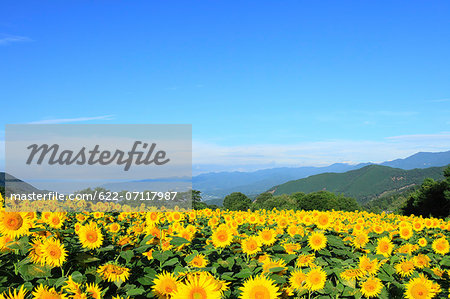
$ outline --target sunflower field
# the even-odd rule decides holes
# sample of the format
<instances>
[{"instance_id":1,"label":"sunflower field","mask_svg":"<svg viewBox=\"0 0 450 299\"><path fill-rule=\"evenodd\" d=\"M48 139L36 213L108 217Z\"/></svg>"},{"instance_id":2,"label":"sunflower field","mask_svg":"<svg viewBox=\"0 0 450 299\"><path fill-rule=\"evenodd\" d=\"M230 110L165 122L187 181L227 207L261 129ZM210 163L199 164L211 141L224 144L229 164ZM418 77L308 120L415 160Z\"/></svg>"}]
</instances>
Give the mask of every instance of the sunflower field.
<instances>
[{"instance_id":1,"label":"sunflower field","mask_svg":"<svg viewBox=\"0 0 450 299\"><path fill-rule=\"evenodd\" d=\"M44 212L40 213L8 212L0 206L0 298L180 298L203 299L234 298L248 299L303 298L449 298L450 269L449 240L450 222L439 219L401 216L393 214L373 214L365 212L266 210L251 211L201 210L164 212L78 213Z\"/></svg>"}]
</instances>

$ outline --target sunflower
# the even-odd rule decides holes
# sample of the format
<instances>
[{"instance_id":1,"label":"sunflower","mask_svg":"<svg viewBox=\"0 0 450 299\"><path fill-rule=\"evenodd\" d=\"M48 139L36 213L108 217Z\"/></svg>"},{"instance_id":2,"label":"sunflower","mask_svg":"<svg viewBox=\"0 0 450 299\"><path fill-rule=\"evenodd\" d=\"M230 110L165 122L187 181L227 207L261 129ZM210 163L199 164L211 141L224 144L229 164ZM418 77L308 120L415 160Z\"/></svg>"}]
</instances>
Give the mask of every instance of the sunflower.
<instances>
[{"instance_id":1,"label":"sunflower","mask_svg":"<svg viewBox=\"0 0 450 299\"><path fill-rule=\"evenodd\" d=\"M193 231L189 229L185 228L180 231L179 236L189 241L192 241L195 235L195 231Z\"/></svg>"},{"instance_id":2,"label":"sunflower","mask_svg":"<svg viewBox=\"0 0 450 299\"><path fill-rule=\"evenodd\" d=\"M267 245L269 246L275 243L276 239L276 232L272 229L266 228L258 233L258 235L260 238L261 242L263 245Z\"/></svg>"},{"instance_id":3,"label":"sunflower","mask_svg":"<svg viewBox=\"0 0 450 299\"><path fill-rule=\"evenodd\" d=\"M60 229L62 226L64 222L65 218L65 213L59 212L52 212L47 220L48 225L53 228L56 229Z\"/></svg>"},{"instance_id":4,"label":"sunflower","mask_svg":"<svg viewBox=\"0 0 450 299\"><path fill-rule=\"evenodd\" d=\"M306 275L305 284L307 289L311 291L317 291L323 289L325 285L326 279L327 276L325 271L320 267L315 267L310 270Z\"/></svg>"},{"instance_id":5,"label":"sunflower","mask_svg":"<svg viewBox=\"0 0 450 299\"><path fill-rule=\"evenodd\" d=\"M301 245L297 243L287 242L286 242L282 244L287 254L295 254L296 252L297 251L301 249Z\"/></svg>"},{"instance_id":6,"label":"sunflower","mask_svg":"<svg viewBox=\"0 0 450 299\"><path fill-rule=\"evenodd\" d=\"M380 294L383 287L381 280L375 277L371 277L361 284L361 293L367 298L375 297L379 295Z\"/></svg>"},{"instance_id":7,"label":"sunflower","mask_svg":"<svg viewBox=\"0 0 450 299\"><path fill-rule=\"evenodd\" d=\"M190 266L198 268L205 268L208 263L208 261L204 254L197 254L193 259L189 264L190 264Z\"/></svg>"},{"instance_id":8,"label":"sunflower","mask_svg":"<svg viewBox=\"0 0 450 299\"><path fill-rule=\"evenodd\" d=\"M67 292L76 294L80 294L81 292L80 288L80 284L75 282L72 277L73 276L69 276L68 278L69 279L65 281L66 285L62 287L63 290L67 290Z\"/></svg>"},{"instance_id":9,"label":"sunflower","mask_svg":"<svg viewBox=\"0 0 450 299\"><path fill-rule=\"evenodd\" d=\"M227 282L222 280L216 279L214 279L214 280L216 284L216 289L214 290L220 291L222 293L228 290L229 289L228 285L232 282Z\"/></svg>"},{"instance_id":10,"label":"sunflower","mask_svg":"<svg viewBox=\"0 0 450 299\"><path fill-rule=\"evenodd\" d=\"M295 225L291 225L287 228L287 232L292 238L296 236L294 235L297 235L299 231L298 227Z\"/></svg>"},{"instance_id":11,"label":"sunflower","mask_svg":"<svg viewBox=\"0 0 450 299\"><path fill-rule=\"evenodd\" d=\"M241 292L240 299L274 299L279 298L280 293L278 292L279 290L274 281L261 275L254 278L250 278L244 282L243 286L240 288Z\"/></svg>"},{"instance_id":12,"label":"sunflower","mask_svg":"<svg viewBox=\"0 0 450 299\"><path fill-rule=\"evenodd\" d=\"M167 251L171 249L173 247L171 243L172 238L166 236L162 238L159 245L160 245L162 251Z\"/></svg>"},{"instance_id":13,"label":"sunflower","mask_svg":"<svg viewBox=\"0 0 450 299\"><path fill-rule=\"evenodd\" d=\"M179 222L183 220L184 219L184 215L182 213L178 212L171 212L173 213L169 214L169 219L174 222Z\"/></svg>"},{"instance_id":14,"label":"sunflower","mask_svg":"<svg viewBox=\"0 0 450 299\"><path fill-rule=\"evenodd\" d=\"M284 273L287 268L286 267L286 263L285 261L281 259L277 260L274 260L270 258L266 258L262 263L263 263L263 273L269 273L271 269L278 268L283 268L279 271L276 272L278 273Z\"/></svg>"},{"instance_id":15,"label":"sunflower","mask_svg":"<svg viewBox=\"0 0 450 299\"><path fill-rule=\"evenodd\" d=\"M121 228L120 224L116 223L118 222L112 222L114 223L110 224L108 228L111 233L117 233L120 229Z\"/></svg>"},{"instance_id":16,"label":"sunflower","mask_svg":"<svg viewBox=\"0 0 450 299\"><path fill-rule=\"evenodd\" d=\"M432 270L435 275L441 278L442 278L445 272L445 270L443 270L439 267L434 267Z\"/></svg>"},{"instance_id":17,"label":"sunflower","mask_svg":"<svg viewBox=\"0 0 450 299\"><path fill-rule=\"evenodd\" d=\"M302 254L297 257L296 265L299 267L307 267L311 266L315 259L315 255L313 254Z\"/></svg>"},{"instance_id":18,"label":"sunflower","mask_svg":"<svg viewBox=\"0 0 450 299\"><path fill-rule=\"evenodd\" d=\"M426 255L422 254L419 254L413 258L414 266L420 269L427 267L429 267L431 259Z\"/></svg>"},{"instance_id":19,"label":"sunflower","mask_svg":"<svg viewBox=\"0 0 450 299\"><path fill-rule=\"evenodd\" d=\"M222 248L226 247L231 244L233 237L231 233L227 227L221 226L223 227L219 227L216 231L213 232L211 239L212 237L212 242L215 247L219 247Z\"/></svg>"},{"instance_id":20,"label":"sunflower","mask_svg":"<svg viewBox=\"0 0 450 299\"><path fill-rule=\"evenodd\" d=\"M207 299L220 299L223 293L220 291L220 287L215 279L212 275L207 272L198 272L196 273L192 273L188 275L183 283L178 284L177 289L173 294L173 298L184 298Z\"/></svg>"},{"instance_id":21,"label":"sunflower","mask_svg":"<svg viewBox=\"0 0 450 299\"><path fill-rule=\"evenodd\" d=\"M153 250L149 250L149 251L142 253L143 255L147 257L148 260L152 260L153 258Z\"/></svg>"},{"instance_id":22,"label":"sunflower","mask_svg":"<svg viewBox=\"0 0 450 299\"><path fill-rule=\"evenodd\" d=\"M252 255L260 251L261 249L260 245L261 246L259 238L254 236L252 236L243 240L241 244L242 250L242 251L248 255Z\"/></svg>"},{"instance_id":23,"label":"sunflower","mask_svg":"<svg viewBox=\"0 0 450 299\"><path fill-rule=\"evenodd\" d=\"M325 235L323 233L319 232L313 232L308 238L308 243L312 250L316 251L320 250L326 247L327 243L327 239Z\"/></svg>"},{"instance_id":24,"label":"sunflower","mask_svg":"<svg viewBox=\"0 0 450 299\"><path fill-rule=\"evenodd\" d=\"M384 256L385 257L389 257L392 253L394 246L394 245L388 237L384 237L379 239L377 244L376 253Z\"/></svg>"},{"instance_id":25,"label":"sunflower","mask_svg":"<svg viewBox=\"0 0 450 299\"><path fill-rule=\"evenodd\" d=\"M0 294L0 298L2 297L5 299L24 299L27 292L28 291L24 289L23 284L19 289L15 289L11 290L11 288L7 294L6 290L3 294Z\"/></svg>"},{"instance_id":26,"label":"sunflower","mask_svg":"<svg viewBox=\"0 0 450 299\"><path fill-rule=\"evenodd\" d=\"M422 239L421 237L418 241L419 246L424 247L428 244L427 240L426 239L422 237Z\"/></svg>"},{"instance_id":27,"label":"sunflower","mask_svg":"<svg viewBox=\"0 0 450 299\"><path fill-rule=\"evenodd\" d=\"M50 299L66 298L65 294L59 293L53 288L49 288L48 286L44 286L41 284L32 292L33 298L37 299L52 298Z\"/></svg>"},{"instance_id":28,"label":"sunflower","mask_svg":"<svg viewBox=\"0 0 450 299\"><path fill-rule=\"evenodd\" d=\"M305 285L306 277L307 277L305 273L304 273L300 270L295 270L291 272L291 276L289 279L290 286L294 289L300 291L305 289Z\"/></svg>"},{"instance_id":29,"label":"sunflower","mask_svg":"<svg viewBox=\"0 0 450 299\"><path fill-rule=\"evenodd\" d=\"M353 240L353 246L356 248L362 248L369 242L369 238L366 232L360 232L356 234L354 239Z\"/></svg>"},{"instance_id":30,"label":"sunflower","mask_svg":"<svg viewBox=\"0 0 450 299\"><path fill-rule=\"evenodd\" d=\"M432 249L437 253L443 255L447 254L450 251L449 246L450 248L449 243L445 237L441 237L441 238L434 240L432 244Z\"/></svg>"},{"instance_id":31,"label":"sunflower","mask_svg":"<svg viewBox=\"0 0 450 299\"><path fill-rule=\"evenodd\" d=\"M396 265L395 266L396 271L403 277L409 277L414 272L415 266L413 260L404 260L402 261Z\"/></svg>"},{"instance_id":32,"label":"sunflower","mask_svg":"<svg viewBox=\"0 0 450 299\"><path fill-rule=\"evenodd\" d=\"M155 294L164 298L168 297L174 294L177 290L177 286L178 284L176 276L172 273L164 272L163 273L156 275L156 277L153 281L154 285L152 288Z\"/></svg>"},{"instance_id":33,"label":"sunflower","mask_svg":"<svg viewBox=\"0 0 450 299\"><path fill-rule=\"evenodd\" d=\"M432 281L428 280L421 272L418 277L411 279L406 285L405 298L410 299L428 299L433 298L436 294Z\"/></svg>"},{"instance_id":34,"label":"sunflower","mask_svg":"<svg viewBox=\"0 0 450 299\"><path fill-rule=\"evenodd\" d=\"M380 266L377 259L376 258L372 260L365 255L359 258L359 269L364 272L369 274L374 275L378 270Z\"/></svg>"},{"instance_id":35,"label":"sunflower","mask_svg":"<svg viewBox=\"0 0 450 299\"><path fill-rule=\"evenodd\" d=\"M102 294L101 293L102 291L98 285L94 283L90 283L92 284L86 284L86 293L87 293L93 298L98 299L102 298Z\"/></svg>"},{"instance_id":36,"label":"sunflower","mask_svg":"<svg viewBox=\"0 0 450 299\"><path fill-rule=\"evenodd\" d=\"M423 221L419 220L415 220L412 225L412 226L415 231L422 231L424 227L424 225Z\"/></svg>"},{"instance_id":37,"label":"sunflower","mask_svg":"<svg viewBox=\"0 0 450 299\"><path fill-rule=\"evenodd\" d=\"M5 235L7 236L0 236L0 252L5 252L11 250L9 246L9 245L13 245L15 243L13 238L10 238L12 237Z\"/></svg>"},{"instance_id":38,"label":"sunflower","mask_svg":"<svg viewBox=\"0 0 450 299\"><path fill-rule=\"evenodd\" d=\"M116 264L110 263L106 263L98 268L97 271L103 279L108 281L111 282L124 282L129 279L130 273L130 272L128 268Z\"/></svg>"},{"instance_id":39,"label":"sunflower","mask_svg":"<svg viewBox=\"0 0 450 299\"><path fill-rule=\"evenodd\" d=\"M173 298L184 298L207 299L220 299L222 294L216 280L215 280L213 276L206 272L199 272L188 275L186 279L183 283L178 284L177 289L173 294Z\"/></svg>"},{"instance_id":40,"label":"sunflower","mask_svg":"<svg viewBox=\"0 0 450 299\"><path fill-rule=\"evenodd\" d=\"M29 250L29 257L33 263L38 264L45 264L44 244L44 240L46 240L45 238L39 237L32 241L31 246Z\"/></svg>"},{"instance_id":41,"label":"sunflower","mask_svg":"<svg viewBox=\"0 0 450 299\"><path fill-rule=\"evenodd\" d=\"M42 247L42 252L45 259L45 263L53 267L58 267L62 265L66 260L67 252L65 249L63 244L61 244L59 240L54 238L52 239L47 239L44 243Z\"/></svg>"},{"instance_id":42,"label":"sunflower","mask_svg":"<svg viewBox=\"0 0 450 299\"><path fill-rule=\"evenodd\" d=\"M103 241L103 236L100 229L95 222L91 222L88 224L80 227L78 234L81 243L83 247L91 249L99 248L102 245Z\"/></svg>"},{"instance_id":43,"label":"sunflower","mask_svg":"<svg viewBox=\"0 0 450 299\"><path fill-rule=\"evenodd\" d=\"M316 220L316 225L319 229L326 230L327 228L331 226L331 223L329 214L326 212L322 212L318 214Z\"/></svg>"},{"instance_id":44,"label":"sunflower","mask_svg":"<svg viewBox=\"0 0 450 299\"><path fill-rule=\"evenodd\" d=\"M414 232L413 231L412 227L409 225L405 225L404 227L400 227L399 230L400 237L406 240L410 239L413 235Z\"/></svg>"},{"instance_id":45,"label":"sunflower","mask_svg":"<svg viewBox=\"0 0 450 299\"><path fill-rule=\"evenodd\" d=\"M29 229L33 226L33 222L28 216L27 218L27 213L21 212L10 212L0 211L0 233L8 236L14 239L21 236L29 234Z\"/></svg>"},{"instance_id":46,"label":"sunflower","mask_svg":"<svg viewBox=\"0 0 450 299\"><path fill-rule=\"evenodd\" d=\"M360 278L364 277L364 271L363 271L360 269L348 269L340 273L340 277L344 280L348 281L352 281L356 279L360 279Z\"/></svg>"}]
</instances>

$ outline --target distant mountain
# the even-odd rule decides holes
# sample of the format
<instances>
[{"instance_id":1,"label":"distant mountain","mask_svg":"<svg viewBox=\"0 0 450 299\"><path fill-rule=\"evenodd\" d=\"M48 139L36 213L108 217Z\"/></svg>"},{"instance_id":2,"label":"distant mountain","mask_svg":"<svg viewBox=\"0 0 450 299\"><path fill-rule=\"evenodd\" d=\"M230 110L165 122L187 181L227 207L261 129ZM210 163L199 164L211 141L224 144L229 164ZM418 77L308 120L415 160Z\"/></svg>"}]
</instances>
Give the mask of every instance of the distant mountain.
<instances>
[{"instance_id":1,"label":"distant mountain","mask_svg":"<svg viewBox=\"0 0 450 299\"><path fill-rule=\"evenodd\" d=\"M289 194L296 192L303 192L308 193L323 190L339 193L356 198L360 203L364 203L370 200L381 196L390 192L398 192L411 187L422 183L425 178L444 179L443 173L444 167L434 167L422 169L416 168L417 169L407 170L379 165L370 165L359 169L350 171L343 173L325 173L311 176L307 178L292 181L270 188L274 195Z\"/></svg>"},{"instance_id":2,"label":"distant mountain","mask_svg":"<svg viewBox=\"0 0 450 299\"><path fill-rule=\"evenodd\" d=\"M369 164L352 165L341 163L337 163L324 167L305 167L291 168L287 167L268 169L251 172L225 172L201 174L192 178L193 189L202 191L204 199L223 197L233 192L239 191L250 196L263 192L272 186L283 183L290 180L308 177L310 175L328 172L333 172L340 173L359 168Z\"/></svg>"},{"instance_id":3,"label":"distant mountain","mask_svg":"<svg viewBox=\"0 0 450 299\"><path fill-rule=\"evenodd\" d=\"M384 162L379 165L381 165L409 170L409 169L420 168L438 167L443 166L450 164L450 150L445 152L438 152L434 153L426 152L419 152L415 154L404 159L398 159L391 161Z\"/></svg>"},{"instance_id":4,"label":"distant mountain","mask_svg":"<svg viewBox=\"0 0 450 299\"><path fill-rule=\"evenodd\" d=\"M0 172L0 187L5 188L5 182L8 181L8 185L9 189L12 185L12 191L11 189L7 190L14 193L30 193L35 192L36 194L38 193L42 193L46 192L46 191L38 189L31 185L11 175L7 174L3 172Z\"/></svg>"},{"instance_id":5,"label":"distant mountain","mask_svg":"<svg viewBox=\"0 0 450 299\"><path fill-rule=\"evenodd\" d=\"M148 190L159 191L157 192L176 191L183 192L191 189L192 187L191 178L185 177L175 177L171 178L147 179L146 180L132 181L121 182L107 183L101 185L98 187L104 188L111 191L119 192L124 190L129 191L136 192L140 192ZM90 188L94 188L98 186L93 186Z\"/></svg>"},{"instance_id":6,"label":"distant mountain","mask_svg":"<svg viewBox=\"0 0 450 299\"><path fill-rule=\"evenodd\" d=\"M342 173L348 171L358 169L374 163L364 163L356 165L351 165L343 163L337 163L324 167L287 167L267 169L250 172L220 172L208 173L194 176L192 181L193 189L202 191L203 199L207 199L221 198L233 192L239 191L249 196L256 195L265 191L273 186L281 184L291 180L301 179L313 175L330 172L337 173ZM420 152L406 158L381 163L380 165L404 169L436 167L444 166L450 164L450 151L432 153L424 152Z\"/></svg>"}]
</instances>

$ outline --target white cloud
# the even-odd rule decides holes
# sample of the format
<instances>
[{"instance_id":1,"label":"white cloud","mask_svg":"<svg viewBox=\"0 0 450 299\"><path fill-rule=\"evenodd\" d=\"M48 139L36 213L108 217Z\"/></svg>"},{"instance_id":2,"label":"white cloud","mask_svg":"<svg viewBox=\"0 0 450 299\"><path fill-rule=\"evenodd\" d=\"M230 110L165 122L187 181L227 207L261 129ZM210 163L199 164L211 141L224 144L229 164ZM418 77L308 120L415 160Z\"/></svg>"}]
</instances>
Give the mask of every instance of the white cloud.
<instances>
[{"instance_id":1,"label":"white cloud","mask_svg":"<svg viewBox=\"0 0 450 299\"><path fill-rule=\"evenodd\" d=\"M26 42L33 41L29 38L24 36L6 35L0 35L0 46L3 45L8 45L13 43L22 42Z\"/></svg>"},{"instance_id":2,"label":"white cloud","mask_svg":"<svg viewBox=\"0 0 450 299\"><path fill-rule=\"evenodd\" d=\"M193 164L222 164L227 166L234 165L253 165L275 163L280 166L321 166L339 162L344 163L381 162L399 158L404 158L420 151L435 152L450 150L450 133L445 132L437 134L408 135L388 137L380 140L332 140L312 142L304 142L286 145L272 144L226 146L200 141L193 141Z\"/></svg>"},{"instance_id":3,"label":"white cloud","mask_svg":"<svg viewBox=\"0 0 450 299\"><path fill-rule=\"evenodd\" d=\"M450 132L441 132L443 133L433 134L420 134L404 135L387 137L386 139L390 140L408 142L417 142L421 143L426 142L437 142L446 140L450 140Z\"/></svg>"},{"instance_id":4,"label":"white cloud","mask_svg":"<svg viewBox=\"0 0 450 299\"><path fill-rule=\"evenodd\" d=\"M114 115L103 115L105 116L86 117L58 119L51 119L35 121L28 123L29 124L59 124L64 123L81 122L95 120L109 120L113 119Z\"/></svg>"}]
</instances>

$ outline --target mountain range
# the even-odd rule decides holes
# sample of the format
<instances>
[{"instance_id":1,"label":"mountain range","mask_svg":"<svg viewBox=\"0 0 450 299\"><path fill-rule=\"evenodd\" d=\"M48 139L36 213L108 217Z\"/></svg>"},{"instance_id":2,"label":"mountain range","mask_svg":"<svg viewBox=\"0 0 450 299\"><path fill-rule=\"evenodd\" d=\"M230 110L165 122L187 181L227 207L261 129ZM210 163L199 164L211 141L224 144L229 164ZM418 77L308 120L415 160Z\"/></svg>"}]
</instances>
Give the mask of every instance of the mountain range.
<instances>
[{"instance_id":1,"label":"mountain range","mask_svg":"<svg viewBox=\"0 0 450 299\"><path fill-rule=\"evenodd\" d=\"M356 198L358 202L363 203L391 192L399 192L405 189L421 184L425 178L431 178L436 180L440 180L444 178L443 173L445 166L441 167L417 168L408 170L379 165L369 165L358 169L342 173L324 173L297 180L290 181L274 187L269 191L275 195L288 194L299 192L309 193L324 190L345 195L351 197Z\"/></svg>"},{"instance_id":2,"label":"mountain range","mask_svg":"<svg viewBox=\"0 0 450 299\"><path fill-rule=\"evenodd\" d=\"M427 152L420 152L403 159L398 159L377 164L373 163L363 163L355 165L343 163L337 163L323 167L283 167L267 169L250 172L218 172L202 174L192 177L192 185L193 189L201 191L204 200L219 199L233 192L241 192L251 197L269 190L275 194L290 193L298 191L309 192L326 189L330 191L342 193L356 198L362 203L387 191L402 188L409 185L420 184L424 177L429 177L437 179L442 178L442 169L432 167L441 167L450 164L450 151L433 153ZM28 184L17 179L24 191L32 191L39 192L39 190ZM119 189L121 190L125 187L120 184L116 186L110 185L106 186L112 190ZM5 173L0 172L0 186L4 186ZM394 178L400 178L405 178L389 182ZM127 182L128 189L132 182ZM419 170L428 168L425 172Z\"/></svg>"},{"instance_id":3,"label":"mountain range","mask_svg":"<svg viewBox=\"0 0 450 299\"><path fill-rule=\"evenodd\" d=\"M338 163L323 167L284 167L260 170L252 172L219 172L200 174L192 178L193 189L201 191L204 199L208 199L221 198L233 192L241 192L251 196L256 195L268 190L273 187L287 182L292 180L296 180L323 173L342 173L362 168L369 165L378 165L409 170L417 168L441 167L450 164L450 150L443 152L420 152L403 159L398 159L377 164L373 163L363 163L354 165L343 163Z\"/></svg>"}]
</instances>

